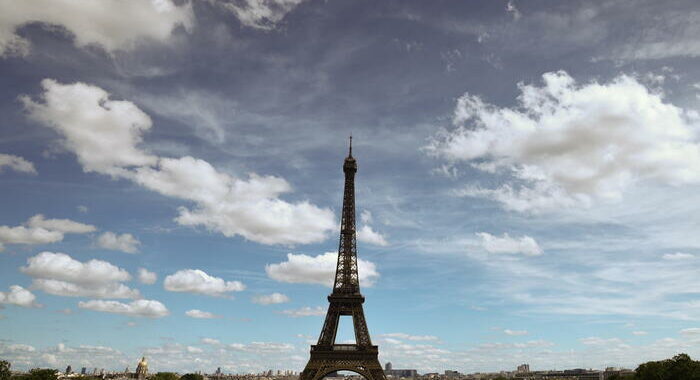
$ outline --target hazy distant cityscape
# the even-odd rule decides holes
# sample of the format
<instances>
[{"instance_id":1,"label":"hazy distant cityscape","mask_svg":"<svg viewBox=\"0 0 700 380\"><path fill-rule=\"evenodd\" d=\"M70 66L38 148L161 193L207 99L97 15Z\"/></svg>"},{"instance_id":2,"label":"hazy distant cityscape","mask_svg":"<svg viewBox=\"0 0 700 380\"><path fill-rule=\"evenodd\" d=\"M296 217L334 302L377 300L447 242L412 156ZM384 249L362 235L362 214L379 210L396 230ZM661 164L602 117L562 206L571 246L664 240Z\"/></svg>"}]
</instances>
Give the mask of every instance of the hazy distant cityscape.
<instances>
[{"instance_id":1,"label":"hazy distant cityscape","mask_svg":"<svg viewBox=\"0 0 700 380\"><path fill-rule=\"evenodd\" d=\"M607 368L603 370L583 369L549 370L531 371L528 364L519 365L516 369L487 373L463 373L453 370L446 370L442 373L420 373L415 369L399 369L393 368L392 363L388 362L384 365L384 372L389 379L402 380L464 380L513 379L534 380L538 379L563 380L599 380L618 379L622 376L633 375L634 371L629 369L613 368ZM65 370L56 372L57 379L106 379L125 380L129 379L144 380L158 380L163 372L150 373L144 357L135 367L135 371L130 371L128 367L123 371L107 371L103 369L83 367L76 371L69 364ZM219 368L209 373L193 373L207 380L299 380L299 372L292 370L269 370L257 373L227 373ZM323 378L326 380L363 380L362 376L346 371L339 373L332 373ZM29 372L15 371L14 376L21 376ZM166 372L180 377L190 375Z\"/></svg>"}]
</instances>

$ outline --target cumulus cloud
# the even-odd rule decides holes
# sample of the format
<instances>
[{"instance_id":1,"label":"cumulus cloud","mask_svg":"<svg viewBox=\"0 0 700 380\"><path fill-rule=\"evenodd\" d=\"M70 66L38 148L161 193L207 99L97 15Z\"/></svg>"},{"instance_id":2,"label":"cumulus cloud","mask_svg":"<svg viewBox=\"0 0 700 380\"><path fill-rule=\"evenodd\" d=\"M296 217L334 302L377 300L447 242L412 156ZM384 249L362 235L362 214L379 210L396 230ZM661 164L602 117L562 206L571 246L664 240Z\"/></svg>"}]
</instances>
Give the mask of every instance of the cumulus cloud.
<instances>
[{"instance_id":1,"label":"cumulus cloud","mask_svg":"<svg viewBox=\"0 0 700 380\"><path fill-rule=\"evenodd\" d=\"M505 329L504 328L503 333L510 336L523 336L528 334L528 331L524 330L517 330Z\"/></svg>"},{"instance_id":2,"label":"cumulus cloud","mask_svg":"<svg viewBox=\"0 0 700 380\"><path fill-rule=\"evenodd\" d=\"M102 312L119 314L138 317L160 318L169 315L168 309L160 301L139 299L131 302L127 304L116 301L92 300L78 303L78 307L85 309Z\"/></svg>"},{"instance_id":3,"label":"cumulus cloud","mask_svg":"<svg viewBox=\"0 0 700 380\"><path fill-rule=\"evenodd\" d=\"M255 303L263 305L277 304L286 303L290 301L289 297L283 294L277 292L267 295L258 295L253 297L252 300Z\"/></svg>"},{"instance_id":4,"label":"cumulus cloud","mask_svg":"<svg viewBox=\"0 0 700 380\"><path fill-rule=\"evenodd\" d=\"M265 244L302 244L322 241L335 227L333 212L328 209L322 209L306 201L290 203L280 199L281 195L292 191L290 184L280 177L250 174L244 179L219 171L206 161L188 156L177 158L156 157L137 147L142 141L142 134L153 126L150 117L129 101L110 100L107 92L100 88L82 83L65 85L46 78L42 82L43 92L39 101L35 101L26 96L21 97L30 117L42 124L55 130L61 135L63 147L75 154L85 172L94 172L131 180L147 189L192 203L194 207L179 207L176 222L182 225L205 227L229 237L238 235L250 240Z\"/></svg>"},{"instance_id":5,"label":"cumulus cloud","mask_svg":"<svg viewBox=\"0 0 700 380\"><path fill-rule=\"evenodd\" d=\"M63 85L51 79L46 79L41 82L43 91L41 102L35 102L25 96L20 97L31 118L57 131L63 138L61 142L66 149L75 153L84 171L116 175L125 174L125 168L154 164L157 158L138 149L136 145L142 141L141 133L150 129L152 125L151 118L132 103L127 101L110 100L107 92L100 88L82 83Z\"/></svg>"},{"instance_id":6,"label":"cumulus cloud","mask_svg":"<svg viewBox=\"0 0 700 380\"><path fill-rule=\"evenodd\" d=\"M0 226L0 251L3 250L5 244L45 244L57 242L62 240L64 236L60 231L51 231L41 228L29 228L22 226L11 227L7 226Z\"/></svg>"},{"instance_id":7,"label":"cumulus cloud","mask_svg":"<svg viewBox=\"0 0 700 380\"><path fill-rule=\"evenodd\" d=\"M218 340L213 338L202 338L201 341L203 344L212 345L218 345L222 343Z\"/></svg>"},{"instance_id":8,"label":"cumulus cloud","mask_svg":"<svg viewBox=\"0 0 700 380\"><path fill-rule=\"evenodd\" d=\"M21 244L28 245L53 243L63 240L65 233L73 233L78 234L91 232L97 230L94 226L77 222L67 219L46 219L42 214L37 214L29 219L24 225L11 227L9 226L0 226L0 251L4 250L4 244Z\"/></svg>"},{"instance_id":9,"label":"cumulus cloud","mask_svg":"<svg viewBox=\"0 0 700 380\"><path fill-rule=\"evenodd\" d=\"M593 82L580 85L564 71L543 74L543 87L520 84L519 107L503 108L487 104L477 96L465 93L459 100L452 119L457 128L438 134L426 148L429 153L453 163L468 162L474 167L485 172L509 174L512 181L496 188L484 188L472 185L458 191L456 195L485 197L501 203L505 209L523 212L536 212L568 207L585 207L597 200L619 200L631 185L646 181L670 185L700 182L700 146L696 141L697 115L665 102L661 94L651 92L634 78L624 75L604 84Z\"/></svg>"},{"instance_id":10,"label":"cumulus cloud","mask_svg":"<svg viewBox=\"0 0 700 380\"><path fill-rule=\"evenodd\" d=\"M388 245L386 238L381 234L375 231L371 226L373 219L371 212L367 210L363 210L361 213L360 218L362 225L357 232L357 240L363 242L380 246L384 246Z\"/></svg>"},{"instance_id":11,"label":"cumulus cloud","mask_svg":"<svg viewBox=\"0 0 700 380\"><path fill-rule=\"evenodd\" d=\"M37 173L33 163L21 157L13 155L5 154L0 153L0 173L2 173L5 168L8 168L15 171L24 173L35 174Z\"/></svg>"},{"instance_id":12,"label":"cumulus cloud","mask_svg":"<svg viewBox=\"0 0 700 380\"><path fill-rule=\"evenodd\" d=\"M9 287L9 292L0 292L0 304L10 304L19 306L24 307L35 307L39 305L35 302L36 298L35 295L28 290L18 285L13 285Z\"/></svg>"},{"instance_id":13,"label":"cumulus cloud","mask_svg":"<svg viewBox=\"0 0 700 380\"><path fill-rule=\"evenodd\" d=\"M42 229L64 233L68 233L81 234L93 232L97 229L95 226L74 221L67 219L47 219L41 214L37 214L29 219L26 224L31 228Z\"/></svg>"},{"instance_id":14,"label":"cumulus cloud","mask_svg":"<svg viewBox=\"0 0 700 380\"><path fill-rule=\"evenodd\" d=\"M139 268L138 271L138 278L141 283L150 285L155 283L157 280L157 274L148 270L144 268Z\"/></svg>"},{"instance_id":15,"label":"cumulus cloud","mask_svg":"<svg viewBox=\"0 0 700 380\"><path fill-rule=\"evenodd\" d=\"M130 274L125 270L105 261L93 259L86 262L81 262L64 253L56 253L45 251L27 259L27 265L20 268L22 272L34 278L32 286L48 293L56 295L65 296L103 298L141 298L138 290L127 287L120 282L132 280Z\"/></svg>"},{"instance_id":16,"label":"cumulus cloud","mask_svg":"<svg viewBox=\"0 0 700 380\"><path fill-rule=\"evenodd\" d=\"M105 232L98 237L96 242L98 246L105 249L121 251L127 253L138 253L138 246L141 244L139 240L135 238L132 234L126 233L119 235L112 232Z\"/></svg>"},{"instance_id":17,"label":"cumulus cloud","mask_svg":"<svg viewBox=\"0 0 700 380\"><path fill-rule=\"evenodd\" d=\"M218 171L206 161L187 156L177 159L160 158L158 168L145 167L139 168L135 175L136 182L148 188L169 196L194 201L198 206L192 210L181 206L176 220L179 224L193 226L201 225L229 237L239 235L247 239L265 244L285 244L308 243L324 240L327 232L334 229L333 214L330 210L318 208L306 201L292 204L277 198L282 194L291 191L291 186L282 178L252 174L245 180L236 178Z\"/></svg>"},{"instance_id":18,"label":"cumulus cloud","mask_svg":"<svg viewBox=\"0 0 700 380\"><path fill-rule=\"evenodd\" d=\"M199 269L187 269L180 270L173 274L166 277L164 281L164 288L169 291L178 292L186 292L195 294L199 294L217 297L230 297L226 293L244 291L245 285L239 281L226 281L218 277L212 276Z\"/></svg>"},{"instance_id":19,"label":"cumulus cloud","mask_svg":"<svg viewBox=\"0 0 700 380\"><path fill-rule=\"evenodd\" d=\"M265 30L269 30L274 29L279 22L283 19L285 15L291 11L305 0L244 0L240 1L232 0L209 0L209 2L222 8L234 14L244 26Z\"/></svg>"},{"instance_id":20,"label":"cumulus cloud","mask_svg":"<svg viewBox=\"0 0 700 380\"><path fill-rule=\"evenodd\" d=\"M387 246L388 242L383 235L373 230L371 226L367 225L363 225L357 232L357 240L363 242L380 246Z\"/></svg>"},{"instance_id":21,"label":"cumulus cloud","mask_svg":"<svg viewBox=\"0 0 700 380\"><path fill-rule=\"evenodd\" d=\"M532 237L525 235L520 238L515 238L511 237L505 232L502 237L495 236L485 232L481 232L476 235L481 238L481 245L487 252L497 254L521 254L529 256L534 256L541 255L543 251L538 244Z\"/></svg>"},{"instance_id":22,"label":"cumulus cloud","mask_svg":"<svg viewBox=\"0 0 700 380\"><path fill-rule=\"evenodd\" d=\"M333 286L338 256L337 252L328 252L321 255L315 256L310 256L303 254L287 254L287 261L275 264L270 264L266 265L265 270L268 276L277 281L289 283L300 283L319 284L331 287ZM373 286L379 276L374 263L358 258L358 269L361 285L369 287Z\"/></svg>"},{"instance_id":23,"label":"cumulus cloud","mask_svg":"<svg viewBox=\"0 0 700 380\"><path fill-rule=\"evenodd\" d=\"M171 0L135 0L125 4L118 0L106 0L86 3L72 0L40 0L16 2L11 0L0 0L0 55L24 55L29 52L30 42L16 33L18 29L27 24L38 23L51 29L57 26L71 35L76 46L83 47L90 45L97 45L110 52L117 50L131 50L140 42L147 40L162 42L168 41L173 30L180 25L190 29L195 19L189 2L177 7Z\"/></svg>"},{"instance_id":24,"label":"cumulus cloud","mask_svg":"<svg viewBox=\"0 0 700 380\"><path fill-rule=\"evenodd\" d=\"M101 298L140 298L141 294L137 289L133 289L121 283L108 283L96 285L88 284L81 284L65 281L49 279L34 279L32 283L32 287L50 294L61 296Z\"/></svg>"},{"instance_id":25,"label":"cumulus cloud","mask_svg":"<svg viewBox=\"0 0 700 380\"><path fill-rule=\"evenodd\" d=\"M201 319L212 319L221 318L221 316L208 312L196 309L192 309L185 312L185 315L192 318Z\"/></svg>"}]
</instances>

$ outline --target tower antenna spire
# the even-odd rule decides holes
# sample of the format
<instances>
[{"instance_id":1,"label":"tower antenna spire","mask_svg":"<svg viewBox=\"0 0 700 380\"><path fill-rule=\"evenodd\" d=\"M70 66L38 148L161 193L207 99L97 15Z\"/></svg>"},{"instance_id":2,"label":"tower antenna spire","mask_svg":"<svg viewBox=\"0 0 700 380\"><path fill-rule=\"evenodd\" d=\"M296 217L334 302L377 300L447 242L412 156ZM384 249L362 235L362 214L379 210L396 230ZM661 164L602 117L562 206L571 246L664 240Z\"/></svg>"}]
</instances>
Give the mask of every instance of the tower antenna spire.
<instances>
[{"instance_id":1,"label":"tower antenna spire","mask_svg":"<svg viewBox=\"0 0 700 380\"><path fill-rule=\"evenodd\" d=\"M352 134L350 134L349 139L349 157L352 157Z\"/></svg>"}]
</instances>

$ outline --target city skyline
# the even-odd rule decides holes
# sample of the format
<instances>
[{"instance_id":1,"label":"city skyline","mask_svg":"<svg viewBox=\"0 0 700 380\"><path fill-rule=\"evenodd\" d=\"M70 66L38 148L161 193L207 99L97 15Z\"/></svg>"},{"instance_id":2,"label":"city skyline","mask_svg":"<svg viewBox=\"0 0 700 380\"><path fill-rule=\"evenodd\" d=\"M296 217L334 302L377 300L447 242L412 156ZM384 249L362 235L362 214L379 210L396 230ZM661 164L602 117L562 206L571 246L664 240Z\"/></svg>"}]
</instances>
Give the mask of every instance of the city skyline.
<instances>
[{"instance_id":1,"label":"city skyline","mask_svg":"<svg viewBox=\"0 0 700 380\"><path fill-rule=\"evenodd\" d=\"M358 264L368 326L381 362L425 372L493 372L528 363L532 369L628 367L680 353L700 357L699 285L700 165L700 6L691 0L662 3L651 1L480 1L198 0L135 0L128 6L109 0L94 3L0 0L0 297L0 357L19 369L34 367L123 369L147 355L152 370L242 373L276 369L302 370L322 325L335 270L343 188L342 166L349 134L360 166L357 177ZM341 325L340 340L351 339L351 331Z\"/></svg>"}]
</instances>

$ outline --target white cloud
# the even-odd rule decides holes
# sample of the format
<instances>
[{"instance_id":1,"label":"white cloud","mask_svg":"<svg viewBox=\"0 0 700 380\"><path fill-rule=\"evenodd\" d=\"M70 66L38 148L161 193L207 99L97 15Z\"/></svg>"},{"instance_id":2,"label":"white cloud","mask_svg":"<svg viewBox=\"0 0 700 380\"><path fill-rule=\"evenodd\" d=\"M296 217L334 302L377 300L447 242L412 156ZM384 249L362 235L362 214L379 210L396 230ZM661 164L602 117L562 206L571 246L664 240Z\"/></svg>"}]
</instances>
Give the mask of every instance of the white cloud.
<instances>
[{"instance_id":1,"label":"white cloud","mask_svg":"<svg viewBox=\"0 0 700 380\"><path fill-rule=\"evenodd\" d=\"M38 0L17 2L10 0L0 0L0 56L16 54L23 55L29 52L30 42L16 33L18 28L31 23L40 23L48 27L59 26L73 36L75 45L79 47L98 45L110 52L117 50L130 50L145 40L164 42L168 41L172 32L179 24L188 28L192 27L194 16L189 2L179 7L169 0L134 0L126 3L116 0L103 0L99 2L84 2L72 0Z\"/></svg>"},{"instance_id":2,"label":"white cloud","mask_svg":"<svg viewBox=\"0 0 700 380\"><path fill-rule=\"evenodd\" d=\"M521 84L518 108L502 108L484 103L478 96L466 94L459 99L454 115L455 129L438 135L426 148L429 153L452 162L466 161L476 168L488 172L503 172L511 175L512 181L492 190L471 185L460 191L458 195L486 197L501 202L506 209L522 212L534 212L586 206L597 200L619 200L632 184L651 181L667 185L677 185L700 182L700 146L696 142L695 130L698 120L692 113L665 102L660 94L651 92L634 78L623 75L606 84L592 83L579 84L564 71L543 74L543 87Z\"/></svg>"},{"instance_id":3,"label":"white cloud","mask_svg":"<svg viewBox=\"0 0 700 380\"><path fill-rule=\"evenodd\" d=\"M125 286L120 282L132 280L130 274L125 270L105 261L93 259L83 263L63 253L56 253L45 251L27 259L27 265L20 268L22 272L34 278L33 287L54 295L102 298L140 298L139 291Z\"/></svg>"},{"instance_id":4,"label":"white cloud","mask_svg":"<svg viewBox=\"0 0 700 380\"><path fill-rule=\"evenodd\" d=\"M131 302L127 304L116 301L92 300L84 302L82 301L78 303L78 307L85 309L102 312L121 314L131 316L139 317L160 318L168 315L169 313L168 309L160 301L139 299Z\"/></svg>"},{"instance_id":5,"label":"white cloud","mask_svg":"<svg viewBox=\"0 0 700 380\"><path fill-rule=\"evenodd\" d=\"M373 229L370 225L373 221L373 217L370 211L364 209L361 213L360 218L363 225L357 231L357 240L363 242L380 246L387 246L388 243L385 237L381 234L373 230Z\"/></svg>"},{"instance_id":6,"label":"white cloud","mask_svg":"<svg viewBox=\"0 0 700 380\"><path fill-rule=\"evenodd\" d=\"M29 219L26 224L30 227L37 229L42 228L46 230L57 231L63 233L67 233L82 234L96 231L96 226L73 221L68 219L47 219L41 214L37 214Z\"/></svg>"},{"instance_id":7,"label":"white cloud","mask_svg":"<svg viewBox=\"0 0 700 380\"><path fill-rule=\"evenodd\" d=\"M14 344L7 346L7 351L14 353L21 352L25 352L23 353L30 352L36 352L36 348L30 345L22 344Z\"/></svg>"},{"instance_id":8,"label":"white cloud","mask_svg":"<svg viewBox=\"0 0 700 380\"><path fill-rule=\"evenodd\" d=\"M61 296L78 297L105 298L140 298L141 294L137 289L133 289L121 283L115 283L113 282L101 284L79 284L71 282L51 279L34 279L32 283L32 287L50 294Z\"/></svg>"},{"instance_id":9,"label":"white cloud","mask_svg":"<svg viewBox=\"0 0 700 380\"><path fill-rule=\"evenodd\" d=\"M503 254L521 254L529 256L534 256L541 255L543 251L538 244L532 237L525 235L520 238L512 238L506 233L501 237L495 236L484 232L476 233L481 239L481 245L488 253Z\"/></svg>"},{"instance_id":10,"label":"white cloud","mask_svg":"<svg viewBox=\"0 0 700 380\"><path fill-rule=\"evenodd\" d=\"M235 15L243 25L254 28L266 30L274 29L279 22L283 19L285 15L291 11L305 0L244 0L240 1L230 0L209 0L209 2L227 10Z\"/></svg>"},{"instance_id":11,"label":"white cloud","mask_svg":"<svg viewBox=\"0 0 700 380\"><path fill-rule=\"evenodd\" d=\"M277 304L286 303L290 301L289 297L283 294L279 293L273 293L268 295L262 295L254 296L252 299L253 302L259 304L264 305Z\"/></svg>"},{"instance_id":12,"label":"white cloud","mask_svg":"<svg viewBox=\"0 0 700 380\"><path fill-rule=\"evenodd\" d=\"M30 276L37 278L48 278L79 283L99 283L129 281L131 277L128 272L105 261L93 259L84 263L74 259L68 255L63 253L56 253L45 251L27 259L27 266L21 267L21 271Z\"/></svg>"},{"instance_id":13,"label":"white cloud","mask_svg":"<svg viewBox=\"0 0 700 380\"><path fill-rule=\"evenodd\" d=\"M412 341L435 341L439 340L438 337L430 335L417 336L404 333L387 333L385 334L381 334L382 337L393 338Z\"/></svg>"},{"instance_id":14,"label":"white cloud","mask_svg":"<svg viewBox=\"0 0 700 380\"><path fill-rule=\"evenodd\" d=\"M372 213L368 210L363 210L361 213L360 218L362 223L367 224L371 224L373 221L373 217Z\"/></svg>"},{"instance_id":15,"label":"white cloud","mask_svg":"<svg viewBox=\"0 0 700 380\"><path fill-rule=\"evenodd\" d=\"M319 306L313 308L308 306L297 309L293 309L285 310L278 312L279 313L293 318L313 316L324 316L326 313L326 309Z\"/></svg>"},{"instance_id":16,"label":"white cloud","mask_svg":"<svg viewBox=\"0 0 700 380\"><path fill-rule=\"evenodd\" d=\"M97 238L97 245L100 247L105 249L121 251L127 253L134 253L138 252L138 246L141 244L139 240L129 233L118 235L112 232L105 232Z\"/></svg>"},{"instance_id":17,"label":"white cloud","mask_svg":"<svg viewBox=\"0 0 700 380\"><path fill-rule=\"evenodd\" d=\"M521 336L528 335L528 331L524 330L518 330L504 329L503 332L504 334L512 336Z\"/></svg>"},{"instance_id":18,"label":"white cloud","mask_svg":"<svg viewBox=\"0 0 700 380\"><path fill-rule=\"evenodd\" d=\"M138 271L138 278L141 283L150 285L155 283L157 280L157 274L148 270L144 268L139 268Z\"/></svg>"},{"instance_id":19,"label":"white cloud","mask_svg":"<svg viewBox=\"0 0 700 380\"><path fill-rule=\"evenodd\" d=\"M593 336L595 337L591 337L583 338L579 340L582 344L587 345L601 346L604 345L608 346L622 344L622 340L618 338L602 338Z\"/></svg>"},{"instance_id":20,"label":"white cloud","mask_svg":"<svg viewBox=\"0 0 700 380\"><path fill-rule=\"evenodd\" d=\"M63 138L64 147L75 154L84 170L129 179L146 188L164 195L192 202L194 208L180 207L176 220L180 225L203 226L229 237L239 235L247 239L264 244L302 244L323 241L335 227L333 212L328 209L322 209L306 201L290 203L278 198L283 194L291 191L291 186L282 178L251 173L245 180L219 171L206 161L187 156L179 158L156 157L136 147L142 142L142 134L152 127L152 119L131 102L110 100L107 92L100 88L82 83L64 85L46 78L42 83L44 91L38 103L26 96L21 97L31 118L57 131Z\"/></svg>"},{"instance_id":21,"label":"white cloud","mask_svg":"<svg viewBox=\"0 0 700 380\"><path fill-rule=\"evenodd\" d=\"M679 252L674 253L670 254L665 254L661 257L666 260L686 260L695 258L695 256L691 254Z\"/></svg>"},{"instance_id":22,"label":"white cloud","mask_svg":"<svg viewBox=\"0 0 700 380\"><path fill-rule=\"evenodd\" d=\"M184 292L219 297L229 297L226 293L233 292L243 291L245 288L244 284L238 281L226 281L220 278L209 275L203 271L198 269L187 269L180 270L173 274L166 277L164 281L164 288L169 291L178 292Z\"/></svg>"},{"instance_id":23,"label":"white cloud","mask_svg":"<svg viewBox=\"0 0 700 380\"><path fill-rule=\"evenodd\" d=\"M0 153L0 174L6 167L14 171L32 174L36 174L37 173L33 163L21 157L13 155L5 154ZM0 49L2 49L1 44Z\"/></svg>"},{"instance_id":24,"label":"white cloud","mask_svg":"<svg viewBox=\"0 0 700 380\"><path fill-rule=\"evenodd\" d=\"M212 345L218 345L222 343L218 340L213 338L202 338L201 341L203 344Z\"/></svg>"},{"instance_id":25,"label":"white cloud","mask_svg":"<svg viewBox=\"0 0 700 380\"><path fill-rule=\"evenodd\" d=\"M506 11L516 20L521 19L522 15L515 5L514 0L509 0L507 4L506 5Z\"/></svg>"},{"instance_id":26,"label":"white cloud","mask_svg":"<svg viewBox=\"0 0 700 380\"><path fill-rule=\"evenodd\" d=\"M45 244L57 242L62 240L64 236L61 232L55 231L49 231L42 228L29 228L22 226L11 227L5 226L0 226L0 251L4 244Z\"/></svg>"},{"instance_id":27,"label":"white cloud","mask_svg":"<svg viewBox=\"0 0 700 380\"><path fill-rule=\"evenodd\" d=\"M499 342L491 343L485 343L478 345L479 349L485 350L504 349L521 349L526 348L549 347L554 346L554 343L544 340L532 340L527 342L517 343L497 343Z\"/></svg>"},{"instance_id":28,"label":"white cloud","mask_svg":"<svg viewBox=\"0 0 700 380\"><path fill-rule=\"evenodd\" d=\"M387 246L388 242L383 235L373 230L371 226L367 225L363 225L357 232L357 240L363 242L380 246Z\"/></svg>"},{"instance_id":29,"label":"white cloud","mask_svg":"<svg viewBox=\"0 0 700 380\"><path fill-rule=\"evenodd\" d=\"M62 143L66 149L75 153L85 172L103 173L113 175L125 175L125 168L136 166L150 165L156 163L157 158L138 149L136 145L142 141L142 133L152 127L152 120L134 104L127 101L110 100L107 92L100 88L82 83L63 85L51 79L44 79L41 84L44 91L41 97L42 101L38 103L25 96L20 97L31 118L57 131L63 138Z\"/></svg>"},{"instance_id":30,"label":"white cloud","mask_svg":"<svg viewBox=\"0 0 700 380\"><path fill-rule=\"evenodd\" d=\"M9 226L0 226L0 251L4 249L4 244L23 244L27 245L40 244L47 244L62 241L65 233L73 233L78 234L90 232L96 230L95 226L90 225L77 222L67 219L46 219L42 214L37 214L24 223L25 225L11 227Z\"/></svg>"},{"instance_id":31,"label":"white cloud","mask_svg":"<svg viewBox=\"0 0 700 380\"><path fill-rule=\"evenodd\" d=\"M648 335L648 332L644 331L632 331L632 334L636 336L643 336Z\"/></svg>"},{"instance_id":32,"label":"white cloud","mask_svg":"<svg viewBox=\"0 0 700 380\"><path fill-rule=\"evenodd\" d=\"M335 228L332 211L325 209L321 209L305 201L293 204L284 201L278 198L281 194L291 191L290 185L283 179L276 177L251 174L247 180L239 179L218 171L205 161L189 157L183 157L179 159L160 159L158 168L143 167L138 169L135 178L137 182L146 187L166 195L193 201L198 205L195 209L179 208L180 215L175 219L179 224L192 226L201 225L229 237L239 235L251 240L265 244L291 244L317 242L325 239L327 232Z\"/></svg>"},{"instance_id":33,"label":"white cloud","mask_svg":"<svg viewBox=\"0 0 700 380\"><path fill-rule=\"evenodd\" d=\"M13 285L9 287L9 292L0 292L0 304L10 304L19 306L24 307L35 307L39 305L35 301L37 297L28 290L18 285Z\"/></svg>"},{"instance_id":34,"label":"white cloud","mask_svg":"<svg viewBox=\"0 0 700 380\"><path fill-rule=\"evenodd\" d=\"M227 348L236 351L241 351L254 353L258 354L274 352L288 352L293 350L295 348L290 344L284 343L262 342L252 342L248 344L234 343L228 345Z\"/></svg>"},{"instance_id":35,"label":"white cloud","mask_svg":"<svg viewBox=\"0 0 700 380\"><path fill-rule=\"evenodd\" d=\"M688 328L680 330L680 334L686 336L696 335L700 335L700 328Z\"/></svg>"},{"instance_id":36,"label":"white cloud","mask_svg":"<svg viewBox=\"0 0 700 380\"><path fill-rule=\"evenodd\" d=\"M331 287L333 286L338 256L337 252L328 252L321 255L315 256L310 256L303 254L287 254L287 261L275 264L270 264L266 265L265 270L268 276L277 281L289 283L300 283L319 284ZM361 285L369 287L373 286L379 276L374 263L358 258L358 269Z\"/></svg>"},{"instance_id":37,"label":"white cloud","mask_svg":"<svg viewBox=\"0 0 700 380\"><path fill-rule=\"evenodd\" d=\"M210 312L206 312L201 310L196 309L192 309L185 312L185 315L192 318L201 319L212 319L221 318L221 316L219 315L214 314Z\"/></svg>"}]
</instances>

